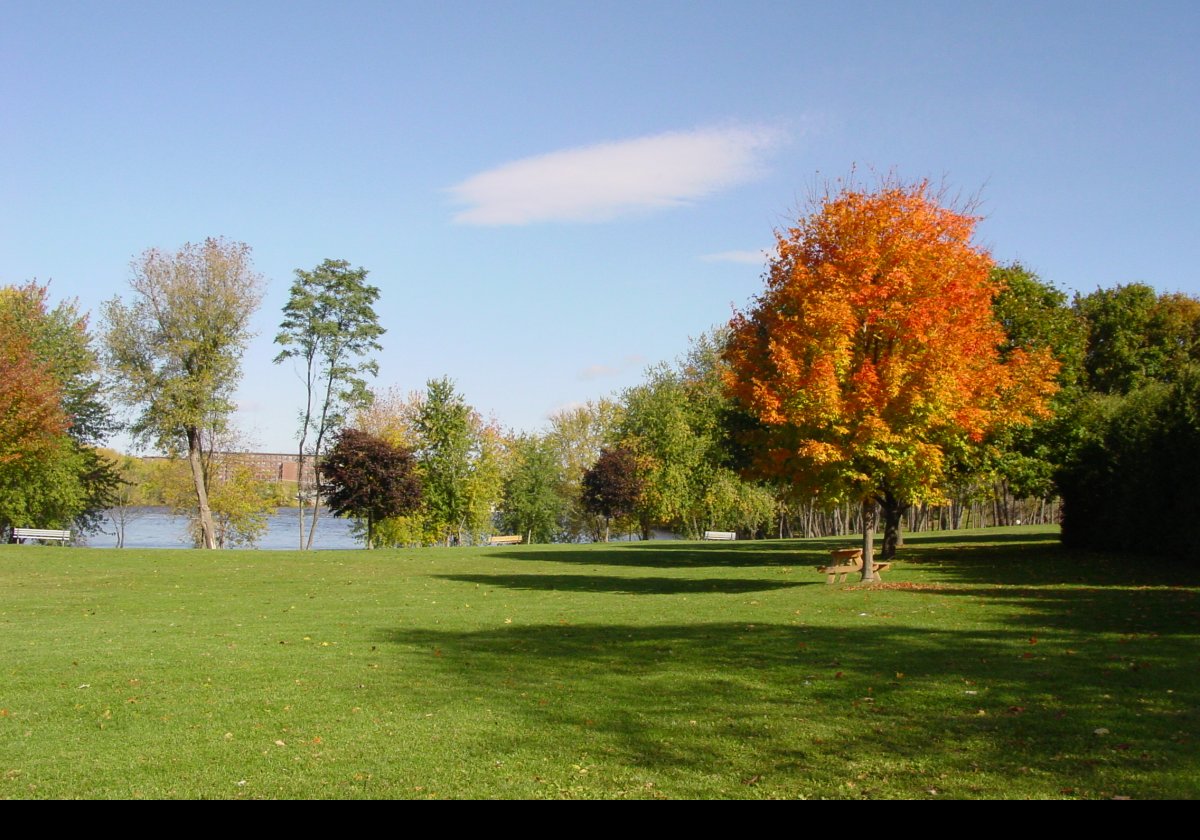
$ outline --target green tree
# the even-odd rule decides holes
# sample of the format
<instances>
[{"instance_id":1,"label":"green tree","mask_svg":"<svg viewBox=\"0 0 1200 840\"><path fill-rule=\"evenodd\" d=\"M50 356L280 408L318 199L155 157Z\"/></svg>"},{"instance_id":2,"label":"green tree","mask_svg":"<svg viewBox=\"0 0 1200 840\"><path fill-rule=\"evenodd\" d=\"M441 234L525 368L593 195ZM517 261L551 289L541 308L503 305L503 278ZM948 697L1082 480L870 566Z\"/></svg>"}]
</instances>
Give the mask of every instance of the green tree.
<instances>
[{"instance_id":1,"label":"green tree","mask_svg":"<svg viewBox=\"0 0 1200 840\"><path fill-rule=\"evenodd\" d=\"M719 328L692 340L687 353L673 366L663 363L647 370L645 382L623 392L624 409L619 429L621 444L636 452L643 469L644 484L638 514L646 537L652 525L661 525L696 539L706 530L737 528L752 533L773 516L774 503L763 507L763 489L741 479L732 471L738 460L730 437L736 409L723 381L727 365L721 356L729 333ZM733 511L766 510L773 511L751 525Z\"/></svg>"},{"instance_id":2,"label":"green tree","mask_svg":"<svg viewBox=\"0 0 1200 840\"><path fill-rule=\"evenodd\" d=\"M594 464L604 447L616 445L623 408L617 401L602 399L558 412L551 416L547 442L554 452L558 462L562 481L560 490L565 506L562 523L562 538L575 543L586 535L598 540L603 533L604 523L586 509L582 501L582 478L586 470Z\"/></svg>"},{"instance_id":3,"label":"green tree","mask_svg":"<svg viewBox=\"0 0 1200 840\"><path fill-rule=\"evenodd\" d=\"M1071 454L1055 476L1063 498L1062 539L1069 546L1153 556L1156 562L1193 557L1195 512L1200 505L1200 487L1194 479L1200 468L1200 365L1190 365L1178 373L1173 383L1150 382L1126 395L1094 395L1082 401L1074 417L1077 432Z\"/></svg>"},{"instance_id":4,"label":"green tree","mask_svg":"<svg viewBox=\"0 0 1200 840\"><path fill-rule=\"evenodd\" d=\"M451 379L429 380L416 420L416 427L420 441L417 455L421 468L426 516L431 539L449 545L456 536L461 540L461 531L469 512L467 481L471 468L472 443L470 409L461 394L456 393Z\"/></svg>"},{"instance_id":5,"label":"green tree","mask_svg":"<svg viewBox=\"0 0 1200 840\"><path fill-rule=\"evenodd\" d=\"M485 421L477 411L472 410L469 415L472 445L466 482L466 516L459 530L459 538L477 542L495 530L495 514L503 499L505 478L510 470L510 454L507 439L495 421Z\"/></svg>"},{"instance_id":6,"label":"green tree","mask_svg":"<svg viewBox=\"0 0 1200 840\"><path fill-rule=\"evenodd\" d=\"M547 436L523 435L512 441L513 461L505 483L500 515L502 526L506 532L523 535L528 543L553 541L558 534L560 519L566 506L566 500L562 494L563 482L560 465L552 443Z\"/></svg>"},{"instance_id":7,"label":"green tree","mask_svg":"<svg viewBox=\"0 0 1200 840\"><path fill-rule=\"evenodd\" d=\"M276 364L292 359L305 389L305 402L300 414L298 462L300 549L312 548L320 507L314 504L305 539L304 469L308 455L319 461L324 455L330 435L344 423L348 412L370 401L364 374L377 375L378 364L366 355L382 350L378 340L385 331L379 324L374 308L380 290L366 282L367 270L361 267L353 270L347 260L326 260L310 272L297 269L288 301L283 308L284 317L275 342L284 348L275 359ZM323 493L319 471L314 472L317 498Z\"/></svg>"},{"instance_id":8,"label":"green tree","mask_svg":"<svg viewBox=\"0 0 1200 840\"><path fill-rule=\"evenodd\" d=\"M492 528L492 515L503 493L504 461L503 436L494 423L488 423L457 393L451 380L444 378L428 381L426 391L416 408L413 426L417 436L417 455L424 487L426 535L427 541L448 544L477 538Z\"/></svg>"},{"instance_id":9,"label":"green tree","mask_svg":"<svg viewBox=\"0 0 1200 840\"><path fill-rule=\"evenodd\" d=\"M707 429L701 427L690 403L687 383L665 363L647 370L647 382L624 391L623 400L625 410L621 430L621 444L636 453L642 466L644 482L638 508L644 538L649 536L652 525L663 525L695 538L704 530L702 521L704 493L713 472L707 458L712 441Z\"/></svg>"},{"instance_id":10,"label":"green tree","mask_svg":"<svg viewBox=\"0 0 1200 840\"><path fill-rule=\"evenodd\" d=\"M131 429L139 439L169 452L186 452L195 495L202 547L216 548L217 536L206 488L203 463L203 433L206 428L222 429L233 408L231 397L240 376L240 356L250 336L249 321L261 298L261 277L252 270L249 245L210 238L200 245L186 244L174 254L152 249L133 262L131 284L135 299L128 305L115 298L105 305L105 342L109 364L115 375L118 396L125 404L142 409Z\"/></svg>"},{"instance_id":11,"label":"green tree","mask_svg":"<svg viewBox=\"0 0 1200 840\"><path fill-rule=\"evenodd\" d=\"M1200 361L1200 301L1183 294L1159 294L1147 284L1136 283L1098 291L1076 298L1075 307L1088 326L1085 362L1088 387L1099 392L1121 394L1127 393L1149 382L1170 382L1185 364Z\"/></svg>"},{"instance_id":12,"label":"green tree","mask_svg":"<svg viewBox=\"0 0 1200 840\"><path fill-rule=\"evenodd\" d=\"M351 516L364 523L366 548L376 548L376 524L416 510L421 504L421 483L415 460L408 450L353 428L344 428L337 435L328 455L317 466L324 476L326 499L331 511L337 516Z\"/></svg>"},{"instance_id":13,"label":"green tree","mask_svg":"<svg viewBox=\"0 0 1200 840\"><path fill-rule=\"evenodd\" d=\"M47 302L49 288L32 283L0 290L0 342L5 348L3 390L22 399L9 405L7 429L0 429L0 470L6 460L2 450L15 446L20 450L20 463L9 465L4 506L34 526L72 526L83 532L97 529L119 480L108 463L92 448L117 426L105 400L97 355L87 330L87 319L79 314L74 303L62 302L51 309ZM44 450L23 441L23 429L51 429L58 430L41 438Z\"/></svg>"},{"instance_id":14,"label":"green tree","mask_svg":"<svg viewBox=\"0 0 1200 840\"><path fill-rule=\"evenodd\" d=\"M256 478L252 469L238 459L236 453L215 451L207 446L202 456L205 487L213 523L216 548L254 547L267 530L270 512L276 507L271 483ZM184 459L171 458L159 462L153 479L154 490L160 501L174 513L188 519L188 531L194 546L203 547L204 534L196 506L189 465Z\"/></svg>"}]
</instances>

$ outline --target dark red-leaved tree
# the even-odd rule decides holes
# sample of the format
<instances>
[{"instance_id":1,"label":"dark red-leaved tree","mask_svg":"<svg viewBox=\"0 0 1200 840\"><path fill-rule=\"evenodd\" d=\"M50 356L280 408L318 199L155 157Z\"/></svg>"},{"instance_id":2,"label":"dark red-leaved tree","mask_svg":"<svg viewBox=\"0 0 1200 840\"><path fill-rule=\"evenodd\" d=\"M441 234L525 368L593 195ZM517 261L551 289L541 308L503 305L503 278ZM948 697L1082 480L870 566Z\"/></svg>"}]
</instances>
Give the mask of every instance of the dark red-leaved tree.
<instances>
[{"instance_id":1,"label":"dark red-leaved tree","mask_svg":"<svg viewBox=\"0 0 1200 840\"><path fill-rule=\"evenodd\" d=\"M332 448L319 465L325 487L324 496L331 511L338 516L357 518L366 522L368 548L374 547L375 525L384 519L412 512L420 506L422 498L421 484L415 459L409 450L395 446L382 439L356 429L346 428L338 435Z\"/></svg>"},{"instance_id":2,"label":"dark red-leaved tree","mask_svg":"<svg viewBox=\"0 0 1200 840\"><path fill-rule=\"evenodd\" d=\"M586 511L605 518L605 541L609 542L609 529L613 518L632 514L641 495L642 485L636 456L628 448L602 449L597 462L582 476L582 501Z\"/></svg>"}]
</instances>

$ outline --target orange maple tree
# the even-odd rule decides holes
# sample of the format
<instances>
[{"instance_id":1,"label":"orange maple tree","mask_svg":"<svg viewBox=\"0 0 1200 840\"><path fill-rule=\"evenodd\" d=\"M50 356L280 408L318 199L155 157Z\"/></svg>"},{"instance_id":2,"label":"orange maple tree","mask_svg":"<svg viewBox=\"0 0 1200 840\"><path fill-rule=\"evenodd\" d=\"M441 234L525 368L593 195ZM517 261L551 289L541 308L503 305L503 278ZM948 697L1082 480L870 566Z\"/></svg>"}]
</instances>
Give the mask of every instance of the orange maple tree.
<instances>
[{"instance_id":1,"label":"orange maple tree","mask_svg":"<svg viewBox=\"0 0 1200 840\"><path fill-rule=\"evenodd\" d=\"M730 324L727 383L736 400L758 420L763 431L754 466L758 474L788 481L799 489L856 499L864 504L864 580L870 580L877 499L937 500L950 453L1004 425L1023 423L1045 414L1057 365L1049 354L1014 351L1002 362L999 349L1005 337L991 310L998 288L989 276L994 263L986 251L971 242L979 218L941 205L925 181L910 186L889 181L872 193L846 187L819 200L814 211L777 236L777 252L770 262L765 289L748 312L737 313Z\"/></svg>"},{"instance_id":2,"label":"orange maple tree","mask_svg":"<svg viewBox=\"0 0 1200 840\"><path fill-rule=\"evenodd\" d=\"M61 407L62 399L61 388L47 365L38 359L20 324L10 317L7 307L0 307L0 464L22 461L36 462L68 427L68 420Z\"/></svg>"}]
</instances>

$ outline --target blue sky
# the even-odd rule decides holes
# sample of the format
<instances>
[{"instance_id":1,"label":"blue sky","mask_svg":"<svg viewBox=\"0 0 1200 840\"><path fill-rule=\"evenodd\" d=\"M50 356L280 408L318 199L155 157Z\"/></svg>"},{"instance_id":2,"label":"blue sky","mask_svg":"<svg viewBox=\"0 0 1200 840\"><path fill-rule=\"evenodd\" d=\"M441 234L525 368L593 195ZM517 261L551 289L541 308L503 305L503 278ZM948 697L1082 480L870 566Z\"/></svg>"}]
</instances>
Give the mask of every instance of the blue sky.
<instances>
[{"instance_id":1,"label":"blue sky","mask_svg":"<svg viewBox=\"0 0 1200 840\"><path fill-rule=\"evenodd\" d=\"M258 448L292 449L300 390L292 370L272 365L274 337L293 272L335 257L366 267L383 293L378 310L387 332L377 386L419 390L428 378L450 375L471 404L513 429L539 429L554 410L636 384L646 365L682 354L690 337L724 321L760 289L764 250L821 181L874 170L933 180L982 199L979 239L1000 262L1020 260L1067 291L1143 280L1163 290L1200 294L1200 3L753 3L558 2L460 3L17 3L0 1L0 283L52 280L52 298L76 297L86 310L127 291L130 261L143 251L218 236L248 242L268 286L245 363L238 422Z\"/></svg>"}]
</instances>

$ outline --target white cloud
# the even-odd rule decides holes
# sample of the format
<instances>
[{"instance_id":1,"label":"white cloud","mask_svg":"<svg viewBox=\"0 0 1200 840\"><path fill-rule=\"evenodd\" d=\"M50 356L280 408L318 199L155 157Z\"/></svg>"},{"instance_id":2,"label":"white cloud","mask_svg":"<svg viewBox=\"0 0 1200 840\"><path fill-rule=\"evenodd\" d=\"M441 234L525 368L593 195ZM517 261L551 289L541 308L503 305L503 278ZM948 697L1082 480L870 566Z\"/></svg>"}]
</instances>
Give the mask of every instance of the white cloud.
<instances>
[{"instance_id":1,"label":"white cloud","mask_svg":"<svg viewBox=\"0 0 1200 840\"><path fill-rule=\"evenodd\" d=\"M617 365L603 364L594 364L583 369L579 374L579 378L583 380L591 380L619 375L634 367L641 367L645 362L645 357L637 354L626 355Z\"/></svg>"},{"instance_id":2,"label":"white cloud","mask_svg":"<svg viewBox=\"0 0 1200 840\"><path fill-rule=\"evenodd\" d=\"M762 126L715 128L662 134L559 151L511 162L475 175L449 189L456 202L466 207L455 215L455 222L477 225L519 225L549 221L596 222L635 212L683 205L758 176L763 153L783 139L780 130Z\"/></svg>"},{"instance_id":3,"label":"white cloud","mask_svg":"<svg viewBox=\"0 0 1200 840\"><path fill-rule=\"evenodd\" d=\"M581 379L588 380L606 377L619 373L619 369L610 365L599 364L590 366L581 371L579 375Z\"/></svg>"},{"instance_id":4,"label":"white cloud","mask_svg":"<svg viewBox=\"0 0 1200 840\"><path fill-rule=\"evenodd\" d=\"M706 262L726 262L757 265L761 266L765 264L769 258L770 254L767 250L735 250L703 255L699 258Z\"/></svg>"}]
</instances>

